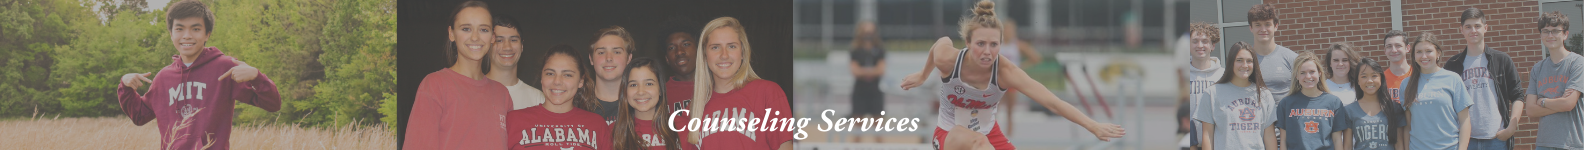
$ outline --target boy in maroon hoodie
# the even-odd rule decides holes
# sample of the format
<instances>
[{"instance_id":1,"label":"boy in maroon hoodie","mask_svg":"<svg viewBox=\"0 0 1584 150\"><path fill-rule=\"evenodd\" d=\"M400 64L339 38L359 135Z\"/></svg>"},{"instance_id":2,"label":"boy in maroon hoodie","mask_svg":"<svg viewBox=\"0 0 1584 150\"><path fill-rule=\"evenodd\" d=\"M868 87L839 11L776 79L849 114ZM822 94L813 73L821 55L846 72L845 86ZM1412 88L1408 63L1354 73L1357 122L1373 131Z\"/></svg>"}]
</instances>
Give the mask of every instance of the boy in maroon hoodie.
<instances>
[{"instance_id":1,"label":"boy in maroon hoodie","mask_svg":"<svg viewBox=\"0 0 1584 150\"><path fill-rule=\"evenodd\" d=\"M203 3L189 0L175 3L168 8L167 23L172 42L179 54L172 57L173 63L163 68L153 80L148 79L149 73L133 73L124 75L117 91L120 107L132 120L134 124L141 126L155 119L162 120L157 124L161 134L161 149L228 149L228 141L231 130L234 102L240 102L250 104L271 112L279 111L281 105L280 96L275 84L257 69L224 54L215 47L203 48L213 28L213 15ZM151 83L149 93L139 94L137 89L146 83Z\"/></svg>"}]
</instances>

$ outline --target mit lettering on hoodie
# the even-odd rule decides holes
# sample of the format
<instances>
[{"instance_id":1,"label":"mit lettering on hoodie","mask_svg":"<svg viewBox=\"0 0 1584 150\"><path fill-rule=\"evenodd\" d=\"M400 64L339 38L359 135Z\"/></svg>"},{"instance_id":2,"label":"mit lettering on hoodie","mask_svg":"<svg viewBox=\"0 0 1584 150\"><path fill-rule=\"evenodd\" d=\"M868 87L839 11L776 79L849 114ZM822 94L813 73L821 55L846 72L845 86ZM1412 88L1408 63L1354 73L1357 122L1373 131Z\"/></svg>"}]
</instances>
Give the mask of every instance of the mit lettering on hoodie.
<instances>
[{"instance_id":1,"label":"mit lettering on hoodie","mask_svg":"<svg viewBox=\"0 0 1584 150\"><path fill-rule=\"evenodd\" d=\"M122 85L117 88L118 100L122 109L135 124L140 126L156 119L160 120L158 126L161 136L161 149L228 149L235 101L250 104L271 112L279 111L281 103L281 97L273 81L260 72L254 80L246 82L236 82L228 78L220 81L220 76L239 64L234 62L234 58L225 55L215 47L206 47L189 67L177 56L172 56L173 63L163 68L155 76L148 92L141 94L133 87Z\"/></svg>"}]
</instances>

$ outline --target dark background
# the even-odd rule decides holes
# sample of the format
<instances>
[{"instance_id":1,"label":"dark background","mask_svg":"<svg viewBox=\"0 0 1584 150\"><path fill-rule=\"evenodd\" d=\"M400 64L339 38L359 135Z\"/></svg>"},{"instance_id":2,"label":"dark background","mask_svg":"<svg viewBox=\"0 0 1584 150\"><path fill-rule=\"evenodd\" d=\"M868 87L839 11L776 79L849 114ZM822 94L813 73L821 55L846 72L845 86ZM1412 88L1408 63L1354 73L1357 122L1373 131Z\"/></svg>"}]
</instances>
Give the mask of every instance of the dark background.
<instances>
[{"instance_id":1,"label":"dark background","mask_svg":"<svg viewBox=\"0 0 1584 150\"><path fill-rule=\"evenodd\" d=\"M598 29L616 25L626 28L633 36L635 46L634 57L650 56L664 59L660 54L664 50L660 42L667 33L659 33L674 24L685 24L687 30L697 36L703 25L714 18L728 16L736 18L743 24L753 51L751 64L762 78L778 83L787 95L791 95L792 65L791 48L792 14L790 1L731 1L725 0L679 1L660 0L656 1L519 1L485 0L494 15L505 14L517 20L519 32L523 35L524 48L519 61L519 78L530 84L536 84L538 78L537 73L520 73L538 71L542 66L541 56L545 49L557 44L567 44L581 51L587 51ZM399 35L404 38L398 39L399 95L398 142L404 138L406 124L418 86L426 75L449 66L444 53L447 36L446 28L452 23L451 17L452 9L464 1L456 0L423 1L419 0L401 0L398 4Z\"/></svg>"}]
</instances>

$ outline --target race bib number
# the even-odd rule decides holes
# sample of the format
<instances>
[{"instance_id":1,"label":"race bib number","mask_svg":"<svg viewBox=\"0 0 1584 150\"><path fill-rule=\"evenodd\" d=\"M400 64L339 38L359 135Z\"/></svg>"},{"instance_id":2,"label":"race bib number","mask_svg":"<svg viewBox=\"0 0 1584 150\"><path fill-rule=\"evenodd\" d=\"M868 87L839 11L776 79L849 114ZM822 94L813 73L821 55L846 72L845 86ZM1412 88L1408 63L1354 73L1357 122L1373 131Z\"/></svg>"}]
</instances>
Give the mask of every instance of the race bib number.
<instances>
[{"instance_id":1,"label":"race bib number","mask_svg":"<svg viewBox=\"0 0 1584 150\"><path fill-rule=\"evenodd\" d=\"M982 133L988 133L995 123L994 116L995 118L995 109L974 109L957 107L959 108L954 108L954 120L957 125L960 125L975 131Z\"/></svg>"}]
</instances>

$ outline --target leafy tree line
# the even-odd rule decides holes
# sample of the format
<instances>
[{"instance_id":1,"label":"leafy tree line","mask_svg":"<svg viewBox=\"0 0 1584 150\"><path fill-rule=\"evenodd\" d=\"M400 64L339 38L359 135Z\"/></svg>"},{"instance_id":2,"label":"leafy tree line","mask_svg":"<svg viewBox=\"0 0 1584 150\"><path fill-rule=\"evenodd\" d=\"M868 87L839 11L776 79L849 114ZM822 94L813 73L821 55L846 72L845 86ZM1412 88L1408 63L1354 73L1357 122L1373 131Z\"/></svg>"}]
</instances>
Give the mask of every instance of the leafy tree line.
<instances>
[{"instance_id":1,"label":"leafy tree line","mask_svg":"<svg viewBox=\"0 0 1584 150\"><path fill-rule=\"evenodd\" d=\"M395 124L396 52L397 24L394 0L336 0L314 1L284 0L200 0L210 6L216 17L213 33L207 44L258 68L276 82L283 97L282 111L271 113L246 104L237 104L235 124L256 124L261 123L294 124L305 127L336 127L346 125ZM67 117L122 116L115 94L122 74L154 72L171 63L175 52L166 28L163 8L148 9L148 3L140 0L0 0L0 118L26 118L38 114Z\"/></svg>"}]
</instances>

